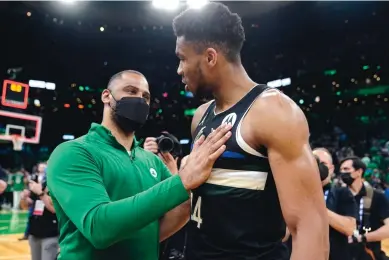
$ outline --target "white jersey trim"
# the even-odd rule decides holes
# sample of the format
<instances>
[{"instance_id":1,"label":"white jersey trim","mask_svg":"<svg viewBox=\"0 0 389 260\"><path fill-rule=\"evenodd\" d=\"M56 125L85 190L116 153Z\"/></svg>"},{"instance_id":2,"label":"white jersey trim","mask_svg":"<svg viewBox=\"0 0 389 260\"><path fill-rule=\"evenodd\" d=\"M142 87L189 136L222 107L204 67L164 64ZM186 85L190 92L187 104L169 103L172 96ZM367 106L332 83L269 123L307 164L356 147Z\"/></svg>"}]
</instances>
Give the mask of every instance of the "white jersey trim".
<instances>
[{"instance_id":1,"label":"white jersey trim","mask_svg":"<svg viewBox=\"0 0 389 260\"><path fill-rule=\"evenodd\" d=\"M254 190L264 190L266 183L268 174L267 172L253 171L247 171L227 169L217 168L212 169L210 178L208 179L206 183L223 186L231 187L236 188L240 188Z\"/></svg>"},{"instance_id":2,"label":"white jersey trim","mask_svg":"<svg viewBox=\"0 0 389 260\"><path fill-rule=\"evenodd\" d=\"M267 158L266 156L257 151L249 145L246 142L243 138L241 134L241 125L243 121L243 120L250 109L253 105L256 100L264 93L269 90L269 89L264 91L255 98L255 99L247 109L243 116L241 118L237 127L236 134L236 141L239 147L246 152L250 154L258 157Z\"/></svg>"}]
</instances>

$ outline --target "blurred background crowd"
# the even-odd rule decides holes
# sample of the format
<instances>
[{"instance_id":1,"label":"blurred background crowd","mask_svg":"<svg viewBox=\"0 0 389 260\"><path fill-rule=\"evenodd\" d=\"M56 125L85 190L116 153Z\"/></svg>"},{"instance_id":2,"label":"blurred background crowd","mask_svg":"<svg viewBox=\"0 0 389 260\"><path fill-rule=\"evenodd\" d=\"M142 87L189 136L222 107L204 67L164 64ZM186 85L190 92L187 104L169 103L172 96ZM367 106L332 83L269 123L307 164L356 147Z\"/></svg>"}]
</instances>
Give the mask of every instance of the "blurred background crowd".
<instances>
[{"instance_id":1,"label":"blurred background crowd","mask_svg":"<svg viewBox=\"0 0 389 260\"><path fill-rule=\"evenodd\" d=\"M100 122L102 109L100 94L113 74L124 69L135 69L141 71L149 80L152 96L152 111L146 126L136 135L140 140L148 136L158 136L161 131L168 131L180 139L185 153L189 152L190 136L189 127L194 110L205 100L198 100L185 91L180 78L176 73L178 61L174 53L175 40L170 23L176 12L152 8L151 2L141 3L137 2L113 3L104 2L65 4L58 2L0 2L0 30L3 46L0 50L0 74L4 80L13 80L27 84L32 80L54 83L54 88L44 88L30 87L27 106L22 113L41 116L43 120L39 144L24 144L22 151L15 153L10 141L0 144L0 165L11 174L28 171L39 161L47 160L51 151L60 143L80 136L88 130L92 122ZM340 3L316 2L279 3L273 2L249 2L245 4L231 2L227 3L233 11L238 12L243 18L247 39L242 52L243 64L255 81L277 87L299 104L305 113L310 126L312 147L323 146L328 148L338 160L347 155L352 154L364 157L369 169L368 180L386 188L389 161L388 154L389 68L387 22L386 2L344 2ZM5 127L0 116L0 130L5 132ZM8 111L18 111L18 109L6 107ZM113 18L111 12L118 13Z\"/></svg>"},{"instance_id":2,"label":"blurred background crowd","mask_svg":"<svg viewBox=\"0 0 389 260\"><path fill-rule=\"evenodd\" d=\"M9 185L1 196L0 203L3 211L27 209L24 193L32 174L39 174L38 164L47 161L52 150L62 142L76 138L86 133L92 122L101 122L102 112L101 93L112 75L126 68L141 71L149 81L152 96L151 111L147 124L136 135L139 140L160 135L162 131L167 131L177 137L182 146L183 154L188 154L191 142L190 125L195 109L207 100L197 100L190 92L186 92L177 71L178 61L174 53L175 39L171 26L172 19L178 12L154 8L150 2L81 2L70 4L55 2L0 2L0 31L2 46L0 50L0 81L9 80L29 85L26 108L1 105L2 111L38 116L42 118L38 144L24 143L21 151L15 151L11 141L0 140L0 162L3 178ZM325 147L330 151L336 166L344 158L355 155L361 158L366 165L365 179L375 187L389 193L389 65L388 2L324 2L226 2L232 11L239 13L242 17L246 34L246 41L242 53L242 63L254 81L278 88L296 102L304 112L309 122L311 147ZM0 135L7 135L5 116L0 114ZM26 131L38 132L36 127L26 123ZM1 95L5 99L7 85L3 84Z\"/></svg>"}]
</instances>

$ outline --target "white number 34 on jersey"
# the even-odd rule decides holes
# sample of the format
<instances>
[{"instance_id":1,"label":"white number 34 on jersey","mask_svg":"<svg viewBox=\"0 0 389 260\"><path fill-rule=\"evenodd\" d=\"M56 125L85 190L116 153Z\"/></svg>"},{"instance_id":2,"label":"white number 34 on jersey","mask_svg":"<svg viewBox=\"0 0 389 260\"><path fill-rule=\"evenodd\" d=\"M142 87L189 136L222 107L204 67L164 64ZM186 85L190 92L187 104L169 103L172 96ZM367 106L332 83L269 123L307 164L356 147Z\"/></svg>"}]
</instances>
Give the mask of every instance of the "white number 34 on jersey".
<instances>
[{"instance_id":1,"label":"white number 34 on jersey","mask_svg":"<svg viewBox=\"0 0 389 260\"><path fill-rule=\"evenodd\" d=\"M193 213L191 216L191 220L197 222L197 228L201 228L200 227L203 221L201 217L201 203L202 199L201 196L199 196L196 203L194 208ZM193 199L193 195L192 194L191 199ZM193 203L192 204L193 206Z\"/></svg>"}]
</instances>

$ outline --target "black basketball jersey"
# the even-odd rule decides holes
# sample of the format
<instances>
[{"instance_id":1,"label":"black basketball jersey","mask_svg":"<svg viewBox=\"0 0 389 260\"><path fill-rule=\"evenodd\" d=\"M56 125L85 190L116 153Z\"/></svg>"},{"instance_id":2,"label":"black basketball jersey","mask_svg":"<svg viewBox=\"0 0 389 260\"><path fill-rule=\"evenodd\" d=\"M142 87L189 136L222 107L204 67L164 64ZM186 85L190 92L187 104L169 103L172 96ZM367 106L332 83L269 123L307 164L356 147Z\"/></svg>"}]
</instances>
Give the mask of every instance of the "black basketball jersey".
<instances>
[{"instance_id":1,"label":"black basketball jersey","mask_svg":"<svg viewBox=\"0 0 389 260\"><path fill-rule=\"evenodd\" d=\"M188 226L188 230L186 254L188 260L244 260L279 260L288 259L287 248L280 242L285 234L285 226L274 181L265 149L257 151L250 147L241 136L240 129L243 119L258 96L269 87L262 85L258 85L251 90L237 103L229 109L220 113L216 114L214 100L210 105L200 122L195 132L196 137L194 141L202 135L206 136L223 123L229 123L233 125L231 138L226 142L226 150L215 163L210 177L205 184L192 191L192 199L191 216Z\"/></svg>"}]
</instances>

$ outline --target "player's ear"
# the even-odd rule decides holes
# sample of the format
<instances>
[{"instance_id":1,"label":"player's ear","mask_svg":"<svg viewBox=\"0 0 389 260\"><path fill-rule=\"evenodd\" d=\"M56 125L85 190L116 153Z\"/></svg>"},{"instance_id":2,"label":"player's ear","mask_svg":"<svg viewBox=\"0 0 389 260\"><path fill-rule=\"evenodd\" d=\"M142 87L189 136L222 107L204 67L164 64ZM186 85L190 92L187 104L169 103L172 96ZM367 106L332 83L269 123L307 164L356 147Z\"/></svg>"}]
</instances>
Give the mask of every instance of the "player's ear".
<instances>
[{"instance_id":1,"label":"player's ear","mask_svg":"<svg viewBox=\"0 0 389 260\"><path fill-rule=\"evenodd\" d=\"M111 96L110 98L111 94L110 90L106 89L102 92L101 97L101 99L104 104L109 104L110 102Z\"/></svg>"},{"instance_id":2,"label":"player's ear","mask_svg":"<svg viewBox=\"0 0 389 260\"><path fill-rule=\"evenodd\" d=\"M213 48L207 48L205 52L206 55L207 63L210 67L214 67L216 65L218 57L218 55L217 51Z\"/></svg>"}]
</instances>

